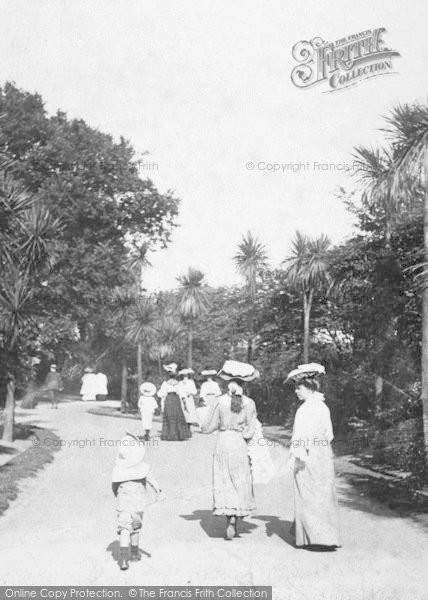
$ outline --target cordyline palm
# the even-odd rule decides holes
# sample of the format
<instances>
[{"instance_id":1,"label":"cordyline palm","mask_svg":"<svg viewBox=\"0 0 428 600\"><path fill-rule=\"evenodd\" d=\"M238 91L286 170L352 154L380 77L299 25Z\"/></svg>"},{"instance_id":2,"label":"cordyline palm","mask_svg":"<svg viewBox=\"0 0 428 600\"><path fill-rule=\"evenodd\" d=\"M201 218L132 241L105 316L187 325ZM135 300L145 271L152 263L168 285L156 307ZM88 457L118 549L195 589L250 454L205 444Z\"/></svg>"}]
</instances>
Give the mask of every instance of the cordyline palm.
<instances>
[{"instance_id":1,"label":"cordyline palm","mask_svg":"<svg viewBox=\"0 0 428 600\"><path fill-rule=\"evenodd\" d=\"M151 267L152 265L148 259L148 254L150 249L150 245L148 241L144 241L140 244L135 244L131 253L125 265L131 272L133 272L139 282L139 287L142 293L144 290L144 272L147 267Z\"/></svg>"},{"instance_id":2,"label":"cordyline palm","mask_svg":"<svg viewBox=\"0 0 428 600\"><path fill-rule=\"evenodd\" d=\"M144 286L144 272L146 268L152 266L147 257L150 247L149 243L147 241L143 241L139 244L133 244L133 251L132 251L125 266L127 266L135 278L141 295L143 295L145 291ZM142 354L143 350L142 346L143 340L139 338L136 339L137 347L137 373L138 387L140 387L142 383Z\"/></svg>"},{"instance_id":3,"label":"cordyline palm","mask_svg":"<svg viewBox=\"0 0 428 600\"><path fill-rule=\"evenodd\" d=\"M131 286L125 286L114 289L112 294L113 320L115 324L119 327L121 332L125 333L128 322L129 315L139 296L136 288ZM122 348L121 402L121 412L126 412L126 407L128 381L127 342L126 335L121 335L118 345Z\"/></svg>"},{"instance_id":4,"label":"cordyline palm","mask_svg":"<svg viewBox=\"0 0 428 600\"><path fill-rule=\"evenodd\" d=\"M25 325L31 317L31 301L33 293L38 284L38 278L51 267L55 256L54 239L61 227L60 221L53 218L46 207L36 201L3 171L0 175L0 332L2 340L2 375L7 379L7 388L3 439L9 441L13 440L14 409L15 405L13 372L17 361L17 347Z\"/></svg>"},{"instance_id":5,"label":"cordyline palm","mask_svg":"<svg viewBox=\"0 0 428 600\"><path fill-rule=\"evenodd\" d=\"M388 185L388 176L393 162L392 153L389 149L384 148L380 149L367 148L363 146L355 147L354 162L354 172L363 188L363 194L362 199L374 212L381 213L379 219L383 221L384 227L385 243L387 250L389 250L391 241L392 227L396 217L396 206L391 195L390 189Z\"/></svg>"},{"instance_id":6,"label":"cordyline palm","mask_svg":"<svg viewBox=\"0 0 428 600\"><path fill-rule=\"evenodd\" d=\"M332 281L329 271L329 250L331 242L328 237L323 235L316 239L311 239L297 231L295 239L292 244L292 254L283 261L288 264L286 271L287 278L291 286L298 290L302 297L303 309L303 360L306 364L309 359L309 331L311 310L315 293L330 286Z\"/></svg>"},{"instance_id":7,"label":"cordyline palm","mask_svg":"<svg viewBox=\"0 0 428 600\"><path fill-rule=\"evenodd\" d=\"M248 297L251 305L250 320L250 326L249 328L251 333L248 341L247 356L248 363L252 361L253 343L253 339L255 332L254 313L258 278L267 264L267 254L264 245L249 231L242 239L238 247L238 251L234 258L235 265L239 274L244 278Z\"/></svg>"},{"instance_id":8,"label":"cordyline palm","mask_svg":"<svg viewBox=\"0 0 428 600\"><path fill-rule=\"evenodd\" d=\"M420 267L421 271L419 279L422 284L422 354L421 358L423 418L426 458L428 464L428 105L404 105L393 109L391 116L387 118L388 126L387 131L391 138L394 150L394 161L388 173L387 183L391 196L394 200L397 211L411 203L416 204L422 189L424 200L424 260Z\"/></svg>"},{"instance_id":9,"label":"cordyline palm","mask_svg":"<svg viewBox=\"0 0 428 600\"><path fill-rule=\"evenodd\" d=\"M154 342L150 352L150 357L158 362L159 375L162 375L162 361L166 358L172 356L176 351L183 335L184 331L182 325L179 320L172 316L164 316L158 320L155 326Z\"/></svg>"},{"instance_id":10,"label":"cordyline palm","mask_svg":"<svg viewBox=\"0 0 428 600\"><path fill-rule=\"evenodd\" d=\"M138 297L135 303L130 309L127 320L126 331L126 336L129 341L133 343L139 342L144 343L148 346L155 331L156 313L156 308L154 304L149 298L143 297Z\"/></svg>"},{"instance_id":11,"label":"cordyline palm","mask_svg":"<svg viewBox=\"0 0 428 600\"><path fill-rule=\"evenodd\" d=\"M201 315L205 313L208 307L208 300L207 293L204 287L205 283L205 276L201 271L190 267L188 273L177 278L180 285L178 292L178 309L180 314L188 329L188 367L192 368L193 358L193 333L194 323Z\"/></svg>"}]
</instances>

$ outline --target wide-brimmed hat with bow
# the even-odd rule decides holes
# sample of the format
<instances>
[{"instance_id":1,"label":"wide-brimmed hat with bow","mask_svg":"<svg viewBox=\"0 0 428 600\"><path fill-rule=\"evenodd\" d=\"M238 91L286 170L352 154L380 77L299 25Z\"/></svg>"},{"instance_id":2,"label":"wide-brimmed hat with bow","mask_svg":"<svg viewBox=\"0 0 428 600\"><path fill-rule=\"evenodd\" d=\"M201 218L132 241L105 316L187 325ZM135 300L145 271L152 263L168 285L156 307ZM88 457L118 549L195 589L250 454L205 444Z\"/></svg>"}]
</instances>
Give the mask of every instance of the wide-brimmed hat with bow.
<instances>
[{"instance_id":1,"label":"wide-brimmed hat with bow","mask_svg":"<svg viewBox=\"0 0 428 600\"><path fill-rule=\"evenodd\" d=\"M252 381L259 378L259 371L249 364L233 360L229 360L224 363L222 369L217 373L221 378L227 381L233 379L237 379L246 382Z\"/></svg>"},{"instance_id":2,"label":"wide-brimmed hat with bow","mask_svg":"<svg viewBox=\"0 0 428 600\"><path fill-rule=\"evenodd\" d=\"M144 396L154 396L156 393L157 389L155 385L153 383L149 382L145 382L141 384L140 389L140 393Z\"/></svg>"},{"instance_id":3,"label":"wide-brimmed hat with bow","mask_svg":"<svg viewBox=\"0 0 428 600\"><path fill-rule=\"evenodd\" d=\"M325 367L318 363L310 363L301 365L291 371L288 375L286 381L292 381L297 382L301 380L325 374Z\"/></svg>"},{"instance_id":4,"label":"wide-brimmed hat with bow","mask_svg":"<svg viewBox=\"0 0 428 600\"><path fill-rule=\"evenodd\" d=\"M112 474L112 482L119 482L143 479L148 475L150 469L149 464L144 462L145 448L143 444L139 441L137 437L129 433L120 441L120 449L116 458L115 465Z\"/></svg>"}]
</instances>

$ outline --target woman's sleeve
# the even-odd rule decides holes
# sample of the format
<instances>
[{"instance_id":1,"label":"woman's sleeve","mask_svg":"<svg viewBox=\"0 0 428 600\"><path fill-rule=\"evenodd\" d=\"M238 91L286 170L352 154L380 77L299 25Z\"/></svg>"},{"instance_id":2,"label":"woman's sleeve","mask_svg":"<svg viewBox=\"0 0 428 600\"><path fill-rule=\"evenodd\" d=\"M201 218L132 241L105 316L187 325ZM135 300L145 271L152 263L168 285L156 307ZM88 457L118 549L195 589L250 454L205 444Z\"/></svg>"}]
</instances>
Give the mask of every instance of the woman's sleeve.
<instances>
[{"instance_id":1,"label":"woman's sleeve","mask_svg":"<svg viewBox=\"0 0 428 600\"><path fill-rule=\"evenodd\" d=\"M209 434L219 429L220 421L220 408L218 400L212 406L209 413L208 413L207 417L201 427L201 432Z\"/></svg>"},{"instance_id":2,"label":"woman's sleeve","mask_svg":"<svg viewBox=\"0 0 428 600\"><path fill-rule=\"evenodd\" d=\"M298 458L303 461L306 461L308 456L308 446L310 442L308 435L308 429L305 422L304 416L299 408L296 413L293 427L293 431L290 448L290 453L296 458Z\"/></svg>"},{"instance_id":3,"label":"woman's sleeve","mask_svg":"<svg viewBox=\"0 0 428 600\"><path fill-rule=\"evenodd\" d=\"M245 413L245 426L242 434L245 439L250 439L254 436L255 430L257 423L257 412L256 407L254 401L250 399L250 402L244 407Z\"/></svg>"},{"instance_id":4,"label":"woman's sleeve","mask_svg":"<svg viewBox=\"0 0 428 600\"><path fill-rule=\"evenodd\" d=\"M326 436L326 440L327 438L328 442L332 442L334 438L333 428L329 409L325 404L325 409L324 413L325 415L324 419L325 419L324 425Z\"/></svg>"}]
</instances>

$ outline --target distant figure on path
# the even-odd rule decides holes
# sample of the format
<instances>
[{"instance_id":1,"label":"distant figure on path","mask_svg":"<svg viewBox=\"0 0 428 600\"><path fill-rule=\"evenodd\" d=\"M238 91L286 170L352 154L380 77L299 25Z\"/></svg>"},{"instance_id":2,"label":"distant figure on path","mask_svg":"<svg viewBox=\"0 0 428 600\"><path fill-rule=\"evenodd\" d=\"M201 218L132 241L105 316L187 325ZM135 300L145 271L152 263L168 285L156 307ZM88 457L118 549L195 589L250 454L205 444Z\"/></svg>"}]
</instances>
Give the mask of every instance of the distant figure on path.
<instances>
[{"instance_id":1,"label":"distant figure on path","mask_svg":"<svg viewBox=\"0 0 428 600\"><path fill-rule=\"evenodd\" d=\"M160 487L151 473L149 464L144 461L145 447L136 437L128 433L122 440L112 474L112 488L116 498L116 504L118 531L120 546L119 566L122 571L129 568L129 560L134 561L141 560L139 545L139 532L142 527L143 514L147 504L147 483L156 492L157 500L162 499Z\"/></svg>"},{"instance_id":2,"label":"distant figure on path","mask_svg":"<svg viewBox=\"0 0 428 600\"><path fill-rule=\"evenodd\" d=\"M92 367L86 367L82 379L82 384L80 392L83 401L95 401L98 387L98 382L97 377L93 371Z\"/></svg>"},{"instance_id":3,"label":"distant figure on path","mask_svg":"<svg viewBox=\"0 0 428 600\"><path fill-rule=\"evenodd\" d=\"M144 440L149 441L152 424L153 415L158 406L157 402L155 398L156 392L156 387L153 383L145 382L140 387L140 395L138 403L138 409L139 407L142 422L142 426L144 433Z\"/></svg>"},{"instance_id":4,"label":"distant figure on path","mask_svg":"<svg viewBox=\"0 0 428 600\"><path fill-rule=\"evenodd\" d=\"M297 397L303 403L296 412L290 450L290 458L289 467L294 475L295 525L296 546L311 549L333 550L339 546L338 506L335 489L335 480L332 447L333 433L330 412L320 391L322 374L326 373L324 367L316 363L301 365L289 373L287 380L294 383Z\"/></svg>"},{"instance_id":5,"label":"distant figure on path","mask_svg":"<svg viewBox=\"0 0 428 600\"><path fill-rule=\"evenodd\" d=\"M161 434L161 439L168 441L183 441L189 438L188 428L184 414L181 400L179 394L179 384L177 372L177 365L172 363L163 367L169 374L168 380L163 382L158 392L158 396L161 400L161 408L163 416L163 422Z\"/></svg>"},{"instance_id":6,"label":"distant figure on path","mask_svg":"<svg viewBox=\"0 0 428 600\"><path fill-rule=\"evenodd\" d=\"M253 490L253 481L247 443L254 436L257 419L257 415L254 401L243 394L242 383L256 378L260 375L251 365L234 361L227 361L218 375L229 382L228 387L228 392L216 400L206 420L201 429L202 433L211 433L218 430L217 439L213 457L213 493L214 515L224 515L227 519L225 538L231 540L238 535L238 520L251 514L256 508Z\"/></svg>"},{"instance_id":7,"label":"distant figure on path","mask_svg":"<svg viewBox=\"0 0 428 600\"><path fill-rule=\"evenodd\" d=\"M58 409L58 393L64 389L62 379L60 374L57 370L57 364L50 364L50 370L46 377L44 387L47 392L49 397L51 401L51 409Z\"/></svg>"},{"instance_id":8,"label":"distant figure on path","mask_svg":"<svg viewBox=\"0 0 428 600\"><path fill-rule=\"evenodd\" d=\"M201 372L202 376L206 377L206 381L203 382L200 389L200 399L199 406L197 409L197 413L199 424L202 426L216 399L222 395L222 393L219 385L213 378L217 373L217 371L213 369L206 369Z\"/></svg>"},{"instance_id":9,"label":"distant figure on path","mask_svg":"<svg viewBox=\"0 0 428 600\"><path fill-rule=\"evenodd\" d=\"M99 401L105 401L107 397L108 393L108 380L107 376L103 373L97 370L96 377L97 382L96 399Z\"/></svg>"},{"instance_id":10,"label":"distant figure on path","mask_svg":"<svg viewBox=\"0 0 428 600\"><path fill-rule=\"evenodd\" d=\"M180 370L179 375L183 378L179 383L179 394L186 412L184 412L188 430L189 438L192 434L191 427L193 425L198 425L198 420L195 407L195 401L194 399L197 394L197 389L194 381L190 376L195 372L190 368Z\"/></svg>"}]
</instances>

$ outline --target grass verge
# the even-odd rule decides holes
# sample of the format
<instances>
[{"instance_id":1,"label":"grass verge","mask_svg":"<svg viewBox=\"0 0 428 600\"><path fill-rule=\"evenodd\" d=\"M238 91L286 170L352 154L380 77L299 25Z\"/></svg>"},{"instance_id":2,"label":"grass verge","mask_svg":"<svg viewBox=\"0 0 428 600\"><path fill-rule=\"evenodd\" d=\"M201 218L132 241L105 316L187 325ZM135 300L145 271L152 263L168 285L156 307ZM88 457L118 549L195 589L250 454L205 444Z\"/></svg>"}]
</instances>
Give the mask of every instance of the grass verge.
<instances>
[{"instance_id":1,"label":"grass verge","mask_svg":"<svg viewBox=\"0 0 428 600\"><path fill-rule=\"evenodd\" d=\"M33 426L26 428L28 435L36 435L39 441L39 445L33 445L0 468L0 516L4 513L9 506L10 502L17 498L19 491L19 481L28 477L34 477L41 468L46 464L52 461L56 452L60 449L59 445L45 445L43 440L47 437L59 440L58 436L48 429L43 429Z\"/></svg>"}]
</instances>

